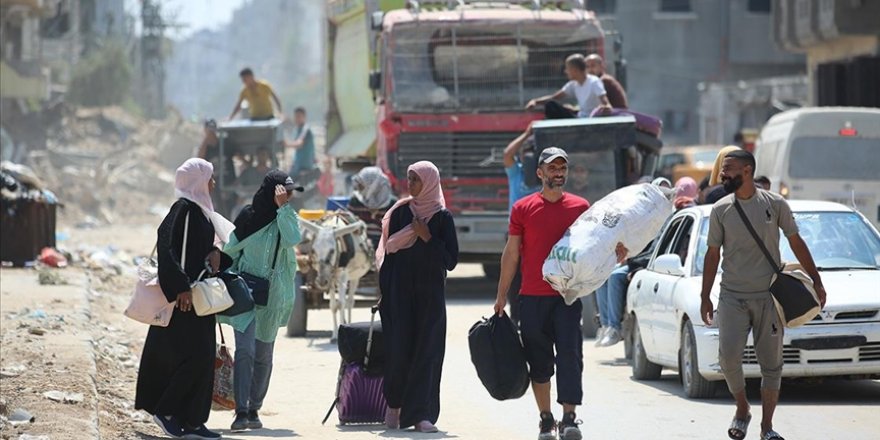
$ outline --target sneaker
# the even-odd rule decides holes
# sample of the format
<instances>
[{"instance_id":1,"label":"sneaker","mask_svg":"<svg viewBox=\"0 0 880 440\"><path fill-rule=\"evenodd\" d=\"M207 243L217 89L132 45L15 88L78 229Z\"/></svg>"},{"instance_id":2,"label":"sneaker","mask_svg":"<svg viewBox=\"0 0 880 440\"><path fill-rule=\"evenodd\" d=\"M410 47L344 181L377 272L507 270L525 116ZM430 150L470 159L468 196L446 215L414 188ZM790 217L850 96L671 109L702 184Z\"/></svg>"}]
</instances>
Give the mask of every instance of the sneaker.
<instances>
[{"instance_id":1,"label":"sneaker","mask_svg":"<svg viewBox=\"0 0 880 440\"><path fill-rule=\"evenodd\" d=\"M623 339L620 331L612 327L611 326L602 339L599 343L598 347L610 347L622 341Z\"/></svg>"},{"instance_id":2,"label":"sneaker","mask_svg":"<svg viewBox=\"0 0 880 440\"><path fill-rule=\"evenodd\" d=\"M209 430L204 424L199 427L194 429L186 429L184 432L184 439L203 440L209 440L222 439L222 434Z\"/></svg>"},{"instance_id":3,"label":"sneaker","mask_svg":"<svg viewBox=\"0 0 880 440\"><path fill-rule=\"evenodd\" d=\"M252 410L247 413L247 429L259 429L263 428L263 424L259 418L258 411Z\"/></svg>"},{"instance_id":4,"label":"sneaker","mask_svg":"<svg viewBox=\"0 0 880 440\"><path fill-rule=\"evenodd\" d=\"M180 425L174 418L170 416L166 417L164 416L154 415L153 418L154 421L160 428L165 434L172 438L180 438L184 435L183 429Z\"/></svg>"},{"instance_id":5,"label":"sneaker","mask_svg":"<svg viewBox=\"0 0 880 440\"><path fill-rule=\"evenodd\" d=\"M391 429L400 429L400 408L390 408L390 407L386 409L385 422L386 428Z\"/></svg>"},{"instance_id":6,"label":"sneaker","mask_svg":"<svg viewBox=\"0 0 880 440\"><path fill-rule=\"evenodd\" d=\"M579 427L583 422L577 418L575 412L564 414L562 421L559 422L558 431L560 434L560 440L582 440L582 434Z\"/></svg>"},{"instance_id":7,"label":"sneaker","mask_svg":"<svg viewBox=\"0 0 880 440\"><path fill-rule=\"evenodd\" d=\"M436 433L439 431L437 427L429 421L425 420L418 422L415 426L415 431L423 433Z\"/></svg>"},{"instance_id":8,"label":"sneaker","mask_svg":"<svg viewBox=\"0 0 880 440\"><path fill-rule=\"evenodd\" d=\"M539 425L540 431L538 438L538 440L557 440L557 434L556 436L557 427L556 422L552 414L548 412L542 412L540 416L541 420Z\"/></svg>"},{"instance_id":9,"label":"sneaker","mask_svg":"<svg viewBox=\"0 0 880 440\"><path fill-rule=\"evenodd\" d=\"M594 346L596 347L600 347L602 345L600 345L602 341L607 333L609 329L609 327L600 327L597 331L596 337L595 338L595 342Z\"/></svg>"},{"instance_id":10,"label":"sneaker","mask_svg":"<svg viewBox=\"0 0 880 440\"><path fill-rule=\"evenodd\" d=\"M230 430L233 432L242 432L248 429L249 420L248 419L248 412L237 412L234 420L231 426Z\"/></svg>"}]
</instances>

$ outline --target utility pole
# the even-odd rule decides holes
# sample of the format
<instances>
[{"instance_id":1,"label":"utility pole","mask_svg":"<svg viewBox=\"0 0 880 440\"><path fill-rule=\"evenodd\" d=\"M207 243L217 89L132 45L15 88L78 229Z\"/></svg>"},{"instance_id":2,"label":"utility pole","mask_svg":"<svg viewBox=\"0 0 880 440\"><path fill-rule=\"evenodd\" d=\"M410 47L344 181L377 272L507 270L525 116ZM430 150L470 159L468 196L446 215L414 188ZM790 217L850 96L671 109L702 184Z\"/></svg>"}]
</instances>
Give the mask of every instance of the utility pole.
<instances>
[{"instance_id":1,"label":"utility pole","mask_svg":"<svg viewBox=\"0 0 880 440\"><path fill-rule=\"evenodd\" d=\"M141 20L142 24L139 57L139 101L147 117L154 118L159 118L164 115L165 103L164 87L165 83L165 55L163 51L166 29L180 27L178 24L169 22L163 17L159 0L141 0Z\"/></svg>"}]
</instances>

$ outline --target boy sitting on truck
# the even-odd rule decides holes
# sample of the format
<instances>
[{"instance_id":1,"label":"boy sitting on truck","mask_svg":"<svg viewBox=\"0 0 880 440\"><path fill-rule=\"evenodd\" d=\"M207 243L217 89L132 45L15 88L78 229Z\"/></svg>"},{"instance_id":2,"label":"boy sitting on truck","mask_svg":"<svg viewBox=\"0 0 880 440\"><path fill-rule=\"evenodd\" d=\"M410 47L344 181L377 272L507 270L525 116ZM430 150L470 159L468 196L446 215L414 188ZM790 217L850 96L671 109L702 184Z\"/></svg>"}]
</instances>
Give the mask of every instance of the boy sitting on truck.
<instances>
[{"instance_id":1,"label":"boy sitting on truck","mask_svg":"<svg viewBox=\"0 0 880 440\"><path fill-rule=\"evenodd\" d=\"M529 111L540 105L544 105L545 118L550 119L587 118L596 107L601 107L607 111L611 111L611 105L608 99L607 94L602 82L598 77L588 74L586 60L582 54L572 54L565 60L565 73L569 81L558 91L552 95L548 95L530 100L526 107ZM569 105L562 105L557 101L565 97L576 99L579 108L575 109Z\"/></svg>"}]
</instances>

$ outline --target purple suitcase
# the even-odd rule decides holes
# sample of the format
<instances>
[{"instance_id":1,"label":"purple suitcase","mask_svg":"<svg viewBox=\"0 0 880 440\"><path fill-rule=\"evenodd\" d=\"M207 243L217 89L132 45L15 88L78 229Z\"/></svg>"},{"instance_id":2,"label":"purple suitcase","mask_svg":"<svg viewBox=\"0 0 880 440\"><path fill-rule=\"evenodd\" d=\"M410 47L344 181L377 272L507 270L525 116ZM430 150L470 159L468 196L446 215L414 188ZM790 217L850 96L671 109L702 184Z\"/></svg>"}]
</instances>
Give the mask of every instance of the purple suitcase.
<instances>
[{"instance_id":1,"label":"purple suitcase","mask_svg":"<svg viewBox=\"0 0 880 440\"><path fill-rule=\"evenodd\" d=\"M372 343L373 331L372 327L378 307L374 306L372 310L370 328L367 341L366 355L363 364L356 362L342 363L338 379L336 399L321 424L326 423L333 409L337 409L340 425L353 424L371 424L384 423L387 406L383 388L384 382L384 375L369 374L367 370Z\"/></svg>"},{"instance_id":2,"label":"purple suitcase","mask_svg":"<svg viewBox=\"0 0 880 440\"><path fill-rule=\"evenodd\" d=\"M659 138L662 128L662 122L659 118L649 115L632 111L627 109L622 109L614 108L609 115L604 115L598 114L603 110L597 107L590 115L590 117L613 116L622 116L629 115L634 117L636 121L636 129L645 132Z\"/></svg>"}]
</instances>

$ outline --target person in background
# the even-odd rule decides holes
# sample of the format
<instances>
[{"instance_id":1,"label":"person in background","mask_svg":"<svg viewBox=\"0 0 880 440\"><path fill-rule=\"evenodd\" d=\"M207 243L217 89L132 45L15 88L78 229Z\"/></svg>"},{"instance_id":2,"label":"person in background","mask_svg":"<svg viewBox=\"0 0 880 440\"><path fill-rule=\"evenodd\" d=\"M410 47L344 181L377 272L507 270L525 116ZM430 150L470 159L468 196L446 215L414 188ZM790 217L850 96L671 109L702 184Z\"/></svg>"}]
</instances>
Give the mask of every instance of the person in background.
<instances>
[{"instance_id":1,"label":"person in background","mask_svg":"<svg viewBox=\"0 0 880 440\"><path fill-rule=\"evenodd\" d=\"M560 90L553 94L533 99L528 102L526 109L530 110L540 105L545 105L545 118L550 119L587 118L596 107L601 107L609 112L612 108L601 80L597 77L587 73L587 66L583 55L573 54L568 57L565 62L565 72L569 81ZM556 101L566 98L575 99L579 107L577 110L569 106L565 106Z\"/></svg>"},{"instance_id":2,"label":"person in background","mask_svg":"<svg viewBox=\"0 0 880 440\"><path fill-rule=\"evenodd\" d=\"M760 176L756 178L755 179L755 184L760 188L766 191L770 191L771 186L771 182L769 178L765 176Z\"/></svg>"},{"instance_id":3,"label":"person in background","mask_svg":"<svg viewBox=\"0 0 880 440\"><path fill-rule=\"evenodd\" d=\"M285 143L286 147L295 149L294 159L289 174L297 183L305 188L305 193L295 195L293 202L294 206L297 210L303 208L306 202L317 194L317 181L322 173L316 161L316 153L313 133L311 127L307 122L306 110L302 107L298 107L294 110L293 121L293 127L289 132Z\"/></svg>"},{"instance_id":4,"label":"person in background","mask_svg":"<svg viewBox=\"0 0 880 440\"><path fill-rule=\"evenodd\" d=\"M400 200L384 215L382 222L382 234L376 255L376 264L380 271L380 309L386 352L384 392L388 405L385 422L389 430L414 426L417 432L438 432L436 425L440 410L440 383L445 350L447 320L446 315L445 290L447 272L454 269L458 261L458 244L453 216L446 208L437 167L430 162L420 160L407 168L407 180L411 196Z\"/></svg>"},{"instance_id":5,"label":"person in background","mask_svg":"<svg viewBox=\"0 0 880 440\"><path fill-rule=\"evenodd\" d=\"M294 275L297 265L294 246L299 243L301 238L298 215L288 202L292 194L297 188L289 176L278 170L271 170L265 177L261 186L254 195L252 204L245 207L235 220L235 230L224 250L234 259L233 269L239 273L246 273L269 280L268 301L266 305L257 305L253 310L231 317L221 317L219 322L231 325L235 331L235 353L233 379L236 408L231 430L236 433L248 429L259 429L263 426L258 414L268 391L273 365L274 344L279 327L286 326L293 307L295 288Z\"/></svg>"},{"instance_id":6,"label":"person in background","mask_svg":"<svg viewBox=\"0 0 880 440\"><path fill-rule=\"evenodd\" d=\"M762 411L761 440L784 440L773 428L773 417L778 402L783 368L784 325L781 321L769 289L774 273L760 247L752 237L737 208L741 209L774 260L774 266L780 267L780 229L785 236L795 256L812 280L820 303L824 308L826 293L810 252L800 235L793 214L786 200L779 195L759 189L754 184L755 157L746 150L737 149L725 154L720 171L720 180L729 194L713 205L710 217L701 293L701 318L708 327L714 324L717 316L719 351L719 363L730 391L736 402L736 411L727 434L732 439L745 439L752 416L745 389L746 384L743 372L743 354L751 333L756 358L762 374L761 393ZM722 266L719 301L717 313L710 297L720 262Z\"/></svg>"},{"instance_id":7,"label":"person in background","mask_svg":"<svg viewBox=\"0 0 880 440\"><path fill-rule=\"evenodd\" d=\"M256 152L255 159L255 163L252 163L251 166L244 169L239 177L239 184L246 186L253 186L260 185L265 177L271 169L271 153L267 147L259 147Z\"/></svg>"},{"instance_id":8,"label":"person in background","mask_svg":"<svg viewBox=\"0 0 880 440\"><path fill-rule=\"evenodd\" d=\"M273 119L276 113L272 105L273 100L277 106L277 114L283 114L282 105L280 100L268 82L264 80L257 80L251 68L246 67L240 71L239 75L244 86L241 90L238 100L228 119L232 119L240 112L242 102L247 101L249 106L248 109L250 119L254 121L267 120Z\"/></svg>"},{"instance_id":9,"label":"person in background","mask_svg":"<svg viewBox=\"0 0 880 440\"><path fill-rule=\"evenodd\" d=\"M702 204L714 204L729 193L721 183L721 170L722 164L726 155L734 151L742 150L737 146L731 145L721 149L716 157L710 177L708 187L703 191L702 196L704 203Z\"/></svg>"},{"instance_id":10,"label":"person in background","mask_svg":"<svg viewBox=\"0 0 880 440\"><path fill-rule=\"evenodd\" d=\"M382 220L388 209L396 203L397 199L394 194L388 178L379 167L372 166L363 168L352 178L353 194L349 202L348 209L367 225L367 234L373 243L374 248L378 248L382 233Z\"/></svg>"},{"instance_id":11,"label":"person in background","mask_svg":"<svg viewBox=\"0 0 880 440\"><path fill-rule=\"evenodd\" d=\"M687 207L696 206L696 199L699 194L698 185L696 181L690 177L686 176L679 179L676 183L674 188L676 193L675 195L674 204L676 211Z\"/></svg>"},{"instance_id":12,"label":"person in background","mask_svg":"<svg viewBox=\"0 0 880 440\"><path fill-rule=\"evenodd\" d=\"M168 303L177 301L168 327L150 326L143 349L137 379L135 408L150 413L163 432L172 438L191 437L206 439L222 438L220 434L211 431L205 426L210 414L213 392L216 330L214 315L198 316L193 309L191 287L208 265L213 273L228 269L233 260L215 246L215 241L227 241L233 228L230 222L215 212L210 194L214 187L213 166L203 159L195 158L186 161L175 172L175 194L178 198L159 227L157 241L158 281Z\"/></svg>"},{"instance_id":13,"label":"person in background","mask_svg":"<svg viewBox=\"0 0 880 440\"><path fill-rule=\"evenodd\" d=\"M542 265L552 249L569 227L590 206L588 201L563 190L568 174L568 155L563 149L553 147L543 150L539 155L537 175L542 181L541 191L519 200L514 206L510 216L509 236L501 258L501 273L498 285L494 313L503 316L507 302L507 295L518 264L522 272L522 287L520 293L520 324L524 351L529 365L529 373L540 418L538 440L556 439L557 430L565 440L580 440L582 436L576 414L576 407L582 404L583 338L581 331L582 301L576 301L571 305L566 305L562 297L543 279ZM557 400L563 407L563 417L558 426L551 410L551 378L557 372ZM626 252L620 244L617 250L618 258L621 262Z\"/></svg>"},{"instance_id":14,"label":"person in background","mask_svg":"<svg viewBox=\"0 0 880 440\"><path fill-rule=\"evenodd\" d=\"M597 77L602 81L610 105L614 108L624 109L628 108L627 96L623 86L619 83L617 79L610 75L605 70L605 63L601 56L597 54L591 54L585 58L586 65L588 73Z\"/></svg>"},{"instance_id":15,"label":"person in background","mask_svg":"<svg viewBox=\"0 0 880 440\"><path fill-rule=\"evenodd\" d=\"M540 190L540 186L530 186L526 184L525 174L522 159L523 154L527 148L533 148L533 123L530 123L527 129L504 149L503 162L508 181L509 213L512 212L514 204L521 199ZM518 267L508 292L508 300L510 304L511 318L515 323L519 323L519 302L518 297L521 284L521 272Z\"/></svg>"}]
</instances>

